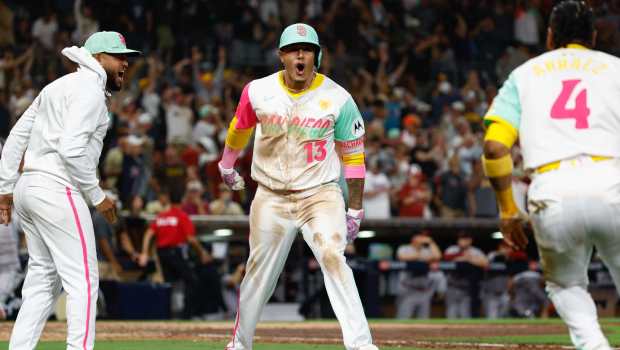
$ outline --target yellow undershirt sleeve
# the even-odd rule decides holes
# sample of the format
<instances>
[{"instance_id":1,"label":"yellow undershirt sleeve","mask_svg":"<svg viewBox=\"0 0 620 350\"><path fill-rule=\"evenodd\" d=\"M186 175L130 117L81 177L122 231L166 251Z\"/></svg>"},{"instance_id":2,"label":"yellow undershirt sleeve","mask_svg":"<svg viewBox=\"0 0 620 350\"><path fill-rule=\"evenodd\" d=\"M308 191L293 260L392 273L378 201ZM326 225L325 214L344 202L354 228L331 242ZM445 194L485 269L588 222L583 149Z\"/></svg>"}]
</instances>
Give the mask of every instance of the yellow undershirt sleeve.
<instances>
[{"instance_id":1,"label":"yellow undershirt sleeve","mask_svg":"<svg viewBox=\"0 0 620 350\"><path fill-rule=\"evenodd\" d=\"M238 150L245 148L247 145L254 129L254 127L246 129L236 129L237 122L237 118L238 117L234 116L229 126L225 142L227 146L233 149Z\"/></svg>"}]
</instances>

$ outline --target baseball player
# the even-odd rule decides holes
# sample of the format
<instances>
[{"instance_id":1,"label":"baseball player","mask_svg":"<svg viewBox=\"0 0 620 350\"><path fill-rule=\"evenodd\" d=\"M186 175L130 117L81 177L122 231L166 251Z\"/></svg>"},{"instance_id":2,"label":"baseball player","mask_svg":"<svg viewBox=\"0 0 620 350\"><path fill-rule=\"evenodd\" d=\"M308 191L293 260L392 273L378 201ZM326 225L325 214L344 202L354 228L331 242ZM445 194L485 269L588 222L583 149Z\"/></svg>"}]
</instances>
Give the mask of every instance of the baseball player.
<instances>
[{"instance_id":1,"label":"baseball player","mask_svg":"<svg viewBox=\"0 0 620 350\"><path fill-rule=\"evenodd\" d=\"M239 304L232 340L227 346L227 350L251 350L257 322L264 306L273 292L297 232L301 230L304 239L313 252L322 269L329 298L342 329L345 347L349 350L375 350L352 272L345 261L344 250L347 243L356 237L363 214L362 205L363 182L365 173L363 136L364 124L359 111L350 94L326 76L317 73L321 58L321 49L317 33L311 26L299 23L287 26L280 37L279 54L284 70L251 82L244 88L234 117L228 130L224 153L219 165L224 182L235 191L244 188L244 181L232 167L256 127L251 175L259 186L250 210L250 255L246 265L246 273L240 287ZM337 183L341 172L342 163L349 190L349 207L346 213L342 193Z\"/></svg>"},{"instance_id":2,"label":"baseball player","mask_svg":"<svg viewBox=\"0 0 620 350\"><path fill-rule=\"evenodd\" d=\"M35 348L47 319L62 288L67 292L67 349L93 349L95 336L95 314L98 289L98 271L93 226L87 203L92 204L111 224L116 221L114 205L99 186L96 171L109 120L106 102L109 91L120 91L128 64L127 58L140 52L127 49L123 35L115 32L98 32L90 36L83 47L67 47L61 53L79 66L76 72L63 76L44 87L10 132L0 159L0 216L4 224L10 222L12 200L26 238L29 256L27 275L22 289L23 303L14 326L9 345L9 350L27 350ZM24 164L21 176L17 170L23 157Z\"/></svg>"},{"instance_id":3,"label":"baseball player","mask_svg":"<svg viewBox=\"0 0 620 350\"><path fill-rule=\"evenodd\" d=\"M620 222L618 218L620 214L620 107L618 100L620 85L617 80L620 73L620 59L592 49L596 35L592 10L582 1L569 0L555 5L551 15L547 35L547 46L550 51L528 61L514 70L505 82L485 117L488 128L485 137L483 166L493 185L500 206L501 229L507 243L517 249L526 248L527 240L510 186L513 163L510 154L510 149L519 135L525 168L531 172L533 180L528 191L528 209L542 263L547 292L557 311L568 326L572 341L577 349L611 349L598 323L595 304L587 291L587 269L594 246L610 270L616 285L620 282Z\"/></svg>"}]
</instances>

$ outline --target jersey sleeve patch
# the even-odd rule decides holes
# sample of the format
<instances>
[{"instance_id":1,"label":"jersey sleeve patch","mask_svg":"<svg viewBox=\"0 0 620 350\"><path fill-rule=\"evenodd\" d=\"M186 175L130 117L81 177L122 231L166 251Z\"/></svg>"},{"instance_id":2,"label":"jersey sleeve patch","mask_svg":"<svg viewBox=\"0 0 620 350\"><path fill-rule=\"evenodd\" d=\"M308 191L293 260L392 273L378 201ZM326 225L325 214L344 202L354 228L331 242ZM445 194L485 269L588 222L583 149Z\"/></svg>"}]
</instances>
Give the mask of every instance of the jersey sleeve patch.
<instances>
[{"instance_id":1,"label":"jersey sleeve patch","mask_svg":"<svg viewBox=\"0 0 620 350\"><path fill-rule=\"evenodd\" d=\"M349 97L345 104L340 108L340 112L336 119L335 128L335 140L340 141L348 141L357 139L364 135L365 131L364 122L360 112L352 97Z\"/></svg>"},{"instance_id":2,"label":"jersey sleeve patch","mask_svg":"<svg viewBox=\"0 0 620 350\"><path fill-rule=\"evenodd\" d=\"M514 73L512 73L502 86L485 116L484 121L487 126L494 121L503 121L507 123L517 130L519 129L521 117L521 108L518 91L514 75Z\"/></svg>"}]
</instances>

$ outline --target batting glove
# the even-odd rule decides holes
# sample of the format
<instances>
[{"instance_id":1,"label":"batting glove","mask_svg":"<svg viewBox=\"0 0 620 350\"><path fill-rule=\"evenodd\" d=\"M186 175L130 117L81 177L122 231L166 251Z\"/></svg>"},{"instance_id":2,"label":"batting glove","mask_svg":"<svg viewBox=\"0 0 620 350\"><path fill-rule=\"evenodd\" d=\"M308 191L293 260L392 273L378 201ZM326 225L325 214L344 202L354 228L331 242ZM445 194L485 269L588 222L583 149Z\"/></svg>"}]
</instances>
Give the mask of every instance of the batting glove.
<instances>
[{"instance_id":1,"label":"batting glove","mask_svg":"<svg viewBox=\"0 0 620 350\"><path fill-rule=\"evenodd\" d=\"M346 214L347 234L347 242L350 243L354 241L358 235L361 222L364 216L364 212L362 208L358 210L349 208Z\"/></svg>"},{"instance_id":2,"label":"batting glove","mask_svg":"<svg viewBox=\"0 0 620 350\"><path fill-rule=\"evenodd\" d=\"M242 178L234 168L227 169L223 168L219 162L218 167L223 181L232 190L236 191L244 189L245 185L244 179Z\"/></svg>"}]
</instances>

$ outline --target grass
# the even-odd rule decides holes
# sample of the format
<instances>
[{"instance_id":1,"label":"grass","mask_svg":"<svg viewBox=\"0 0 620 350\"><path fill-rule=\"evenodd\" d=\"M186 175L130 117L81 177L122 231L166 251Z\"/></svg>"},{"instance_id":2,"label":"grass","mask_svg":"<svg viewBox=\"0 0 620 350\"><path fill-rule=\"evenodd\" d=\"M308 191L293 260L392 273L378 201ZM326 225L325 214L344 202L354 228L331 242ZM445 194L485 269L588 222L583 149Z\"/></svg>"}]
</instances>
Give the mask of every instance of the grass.
<instances>
[{"instance_id":1,"label":"grass","mask_svg":"<svg viewBox=\"0 0 620 350\"><path fill-rule=\"evenodd\" d=\"M219 342L168 340L138 340L134 341L97 341L96 350L223 350L225 343ZM420 339L426 341L469 343L512 344L547 344L570 345L570 340L566 330L559 334L527 335L516 336L512 335L486 337L441 337ZM506 319L490 321L482 319L462 320L447 320L441 319L419 320L406 320L406 321L378 319L369 321L372 324L435 324L494 325L524 324L541 325L546 324L563 325L560 319L539 319L535 320L517 319ZM255 344L254 350L343 350L343 345L290 344ZM601 319L604 330L612 345L620 346L620 319ZM36 350L63 350L67 347L64 342L41 342ZM381 347L381 350L423 350L417 348L409 347ZM5 341L0 341L0 349L6 349L9 343ZM311 321L307 323L326 323L333 324L335 321Z\"/></svg>"}]
</instances>

